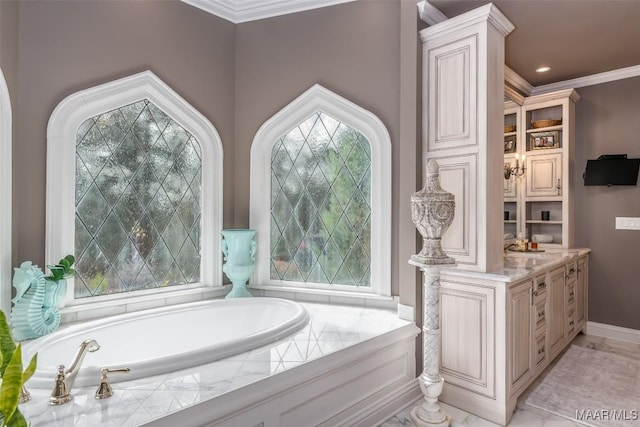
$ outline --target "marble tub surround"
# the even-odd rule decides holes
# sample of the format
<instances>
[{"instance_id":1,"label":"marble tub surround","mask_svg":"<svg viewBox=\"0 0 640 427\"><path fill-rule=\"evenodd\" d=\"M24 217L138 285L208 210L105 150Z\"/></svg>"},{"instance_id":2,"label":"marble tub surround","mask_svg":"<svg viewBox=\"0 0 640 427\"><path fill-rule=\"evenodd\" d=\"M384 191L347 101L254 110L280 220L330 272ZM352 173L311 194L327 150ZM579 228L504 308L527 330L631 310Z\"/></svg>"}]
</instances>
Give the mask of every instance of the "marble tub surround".
<instances>
[{"instance_id":1,"label":"marble tub surround","mask_svg":"<svg viewBox=\"0 0 640 427\"><path fill-rule=\"evenodd\" d=\"M179 411L224 395L255 383L267 379L341 350L350 349L355 345L369 340L386 339L383 335L401 329L416 329L412 323L398 319L395 312L379 309L306 303L301 303L311 315L309 323L297 333L284 339L248 352L210 363L161 375L113 384L114 394L111 398L103 400L93 399L98 385L76 389L73 402L53 408L46 404L51 390L32 389L32 401L20 407L33 426L132 426L162 423L162 418L170 414L180 416ZM190 425L188 419L180 425Z\"/></svg>"}]
</instances>

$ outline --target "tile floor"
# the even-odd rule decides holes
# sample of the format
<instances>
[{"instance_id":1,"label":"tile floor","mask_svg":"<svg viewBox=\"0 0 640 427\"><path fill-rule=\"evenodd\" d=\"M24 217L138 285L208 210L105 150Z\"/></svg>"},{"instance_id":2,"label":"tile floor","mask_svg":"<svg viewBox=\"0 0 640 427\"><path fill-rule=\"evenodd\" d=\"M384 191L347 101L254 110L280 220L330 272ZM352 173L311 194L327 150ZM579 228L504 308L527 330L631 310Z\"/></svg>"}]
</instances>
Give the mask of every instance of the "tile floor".
<instances>
[{"instance_id":1,"label":"tile floor","mask_svg":"<svg viewBox=\"0 0 640 427\"><path fill-rule=\"evenodd\" d=\"M508 426L513 427L566 427L583 426L583 424L563 418L529 406L524 403L530 392L535 388L545 375L555 364L561 356L559 356L534 382L520 397L512 419ZM571 344L613 353L640 360L640 344L634 344L595 336L579 334ZM452 427L498 427L498 425L454 407L442 403L442 408L452 418ZM415 426L410 417L411 405L383 423L380 427L411 427Z\"/></svg>"}]
</instances>

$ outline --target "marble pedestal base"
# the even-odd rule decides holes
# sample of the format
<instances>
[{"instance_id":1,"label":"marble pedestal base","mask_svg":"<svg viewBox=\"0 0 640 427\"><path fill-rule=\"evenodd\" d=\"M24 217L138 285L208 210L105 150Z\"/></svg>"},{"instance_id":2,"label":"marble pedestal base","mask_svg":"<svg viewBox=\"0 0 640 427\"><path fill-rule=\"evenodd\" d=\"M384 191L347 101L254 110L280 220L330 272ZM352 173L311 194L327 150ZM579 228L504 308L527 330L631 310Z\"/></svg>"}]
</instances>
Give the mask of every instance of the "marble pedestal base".
<instances>
[{"instance_id":1,"label":"marble pedestal base","mask_svg":"<svg viewBox=\"0 0 640 427\"><path fill-rule=\"evenodd\" d=\"M410 413L412 421L416 427L447 427L451 425L451 418L443 414L441 409L440 411L444 417L444 421L425 421L417 416L418 407L414 407Z\"/></svg>"}]
</instances>

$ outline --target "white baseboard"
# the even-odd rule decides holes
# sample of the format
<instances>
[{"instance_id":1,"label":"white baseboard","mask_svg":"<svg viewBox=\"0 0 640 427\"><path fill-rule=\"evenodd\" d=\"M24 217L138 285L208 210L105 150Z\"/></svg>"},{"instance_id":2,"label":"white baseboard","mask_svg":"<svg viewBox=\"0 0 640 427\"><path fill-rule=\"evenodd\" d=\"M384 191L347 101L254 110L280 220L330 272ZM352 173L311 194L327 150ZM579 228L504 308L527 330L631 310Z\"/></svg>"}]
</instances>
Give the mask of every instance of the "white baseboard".
<instances>
[{"instance_id":1,"label":"white baseboard","mask_svg":"<svg viewBox=\"0 0 640 427\"><path fill-rule=\"evenodd\" d=\"M408 406L417 402L423 395L419 386L418 379L404 384L394 390L382 399L372 403L366 408L361 409L359 412L353 414L352 418L345 425L360 427L378 426L383 423Z\"/></svg>"},{"instance_id":2,"label":"white baseboard","mask_svg":"<svg viewBox=\"0 0 640 427\"><path fill-rule=\"evenodd\" d=\"M628 342L631 343L640 344L640 330L633 329L611 325L588 321L587 324L587 334L592 335Z\"/></svg>"}]
</instances>

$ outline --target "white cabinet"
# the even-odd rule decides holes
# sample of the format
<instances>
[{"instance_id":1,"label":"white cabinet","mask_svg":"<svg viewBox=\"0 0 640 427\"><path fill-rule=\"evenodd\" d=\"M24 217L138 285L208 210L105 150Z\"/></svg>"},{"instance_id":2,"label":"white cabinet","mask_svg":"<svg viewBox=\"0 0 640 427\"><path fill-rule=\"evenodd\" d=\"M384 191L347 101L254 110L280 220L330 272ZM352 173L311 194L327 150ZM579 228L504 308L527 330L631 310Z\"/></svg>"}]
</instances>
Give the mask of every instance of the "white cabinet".
<instances>
[{"instance_id":1,"label":"white cabinet","mask_svg":"<svg viewBox=\"0 0 640 427\"><path fill-rule=\"evenodd\" d=\"M578 259L577 264L576 300L576 322L580 323L584 322L587 316L588 306L588 301L587 297L588 293L588 259L586 255Z\"/></svg>"},{"instance_id":2,"label":"white cabinet","mask_svg":"<svg viewBox=\"0 0 640 427\"><path fill-rule=\"evenodd\" d=\"M533 317L532 313L533 301L533 280L529 279L508 288L507 299L508 328L511 328L508 334L509 340L510 367L508 370L508 384L510 392L519 388L525 384L528 380L533 371L534 366L532 346L534 345L532 337L534 330L532 322Z\"/></svg>"},{"instance_id":3,"label":"white cabinet","mask_svg":"<svg viewBox=\"0 0 640 427\"><path fill-rule=\"evenodd\" d=\"M525 195L527 198L538 197L545 197L562 196L562 153L553 153L551 154L545 154L529 155L526 159L526 190Z\"/></svg>"}]
</instances>

